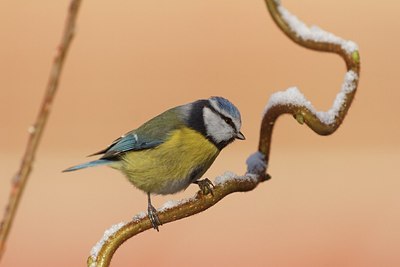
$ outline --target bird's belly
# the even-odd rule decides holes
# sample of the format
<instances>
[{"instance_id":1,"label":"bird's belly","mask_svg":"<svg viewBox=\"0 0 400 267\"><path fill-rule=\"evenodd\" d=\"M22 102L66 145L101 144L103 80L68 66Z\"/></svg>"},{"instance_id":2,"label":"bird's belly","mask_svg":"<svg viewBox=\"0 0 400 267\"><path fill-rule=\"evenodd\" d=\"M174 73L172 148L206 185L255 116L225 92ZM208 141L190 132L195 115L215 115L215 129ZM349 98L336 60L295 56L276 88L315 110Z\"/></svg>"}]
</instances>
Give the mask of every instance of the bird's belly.
<instances>
[{"instance_id":1,"label":"bird's belly","mask_svg":"<svg viewBox=\"0 0 400 267\"><path fill-rule=\"evenodd\" d=\"M121 169L132 183L138 188L146 192L157 194L172 194L187 188L192 182L198 179L204 174L214 161L220 151L209 141L196 131L187 128L174 131L166 142L154 148L140 151L135 151L127 153L122 159L122 164Z\"/></svg>"}]
</instances>

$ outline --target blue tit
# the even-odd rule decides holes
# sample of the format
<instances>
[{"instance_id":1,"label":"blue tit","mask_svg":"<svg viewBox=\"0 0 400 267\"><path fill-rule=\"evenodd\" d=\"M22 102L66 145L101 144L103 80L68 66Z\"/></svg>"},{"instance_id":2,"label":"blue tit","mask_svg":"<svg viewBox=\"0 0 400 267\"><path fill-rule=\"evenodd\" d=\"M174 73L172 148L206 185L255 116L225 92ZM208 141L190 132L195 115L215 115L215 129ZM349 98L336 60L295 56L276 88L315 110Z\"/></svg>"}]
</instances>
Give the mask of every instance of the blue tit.
<instances>
[{"instance_id":1,"label":"blue tit","mask_svg":"<svg viewBox=\"0 0 400 267\"><path fill-rule=\"evenodd\" d=\"M154 229L158 230L158 226L161 225L157 215L156 209L151 205L150 194L172 194L184 190L192 183L198 184L203 194L212 193L212 183L207 179L199 180L212 164L222 149L236 139L245 140L244 135L240 132L241 124L241 116L239 110L228 100L222 97L210 97L212 98L197 101L172 108L153 118L138 128L129 132L115 140L106 148L92 155L102 155L99 159L69 168L63 171L68 172L90 167L105 165L121 171L134 186L147 193L148 199L148 215Z\"/></svg>"}]
</instances>

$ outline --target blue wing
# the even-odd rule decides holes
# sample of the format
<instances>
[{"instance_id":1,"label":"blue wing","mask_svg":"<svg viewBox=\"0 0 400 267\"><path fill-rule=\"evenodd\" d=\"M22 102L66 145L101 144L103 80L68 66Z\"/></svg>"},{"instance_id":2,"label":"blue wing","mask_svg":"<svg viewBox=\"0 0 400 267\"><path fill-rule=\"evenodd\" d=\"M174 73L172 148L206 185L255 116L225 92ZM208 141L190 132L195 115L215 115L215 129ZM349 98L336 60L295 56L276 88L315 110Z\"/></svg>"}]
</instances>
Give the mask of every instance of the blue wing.
<instances>
[{"instance_id":1,"label":"blue wing","mask_svg":"<svg viewBox=\"0 0 400 267\"><path fill-rule=\"evenodd\" d=\"M154 118L135 130L131 131L115 140L113 143L106 148L92 155L97 155L104 154L100 159L105 159L114 160L119 158L123 154L129 151L135 151L153 148L163 143L168 137L171 131L179 128L183 125L182 120L177 114L176 108L173 108Z\"/></svg>"},{"instance_id":2,"label":"blue wing","mask_svg":"<svg viewBox=\"0 0 400 267\"><path fill-rule=\"evenodd\" d=\"M163 140L147 140L134 132L130 132L115 140L113 143L106 148L89 156L104 154L100 159L114 159L123 154L129 151L135 151L153 148L163 143Z\"/></svg>"}]
</instances>

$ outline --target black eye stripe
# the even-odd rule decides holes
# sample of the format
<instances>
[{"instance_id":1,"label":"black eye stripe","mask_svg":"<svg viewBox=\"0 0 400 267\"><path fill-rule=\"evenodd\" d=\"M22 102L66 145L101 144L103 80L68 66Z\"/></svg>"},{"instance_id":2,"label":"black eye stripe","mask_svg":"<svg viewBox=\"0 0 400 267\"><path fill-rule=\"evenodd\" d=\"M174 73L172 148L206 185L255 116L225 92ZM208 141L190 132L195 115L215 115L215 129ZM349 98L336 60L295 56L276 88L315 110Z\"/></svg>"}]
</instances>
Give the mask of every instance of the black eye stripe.
<instances>
[{"instance_id":1,"label":"black eye stripe","mask_svg":"<svg viewBox=\"0 0 400 267\"><path fill-rule=\"evenodd\" d=\"M211 109L214 113L218 115L228 124L235 130L236 130L236 126L233 122L232 119L219 112L215 109L214 108L213 106Z\"/></svg>"},{"instance_id":2,"label":"black eye stripe","mask_svg":"<svg viewBox=\"0 0 400 267\"><path fill-rule=\"evenodd\" d=\"M206 106L214 113L218 115L229 125L235 130L237 131L236 126L233 122L231 118L227 117L218 111L211 105L210 104Z\"/></svg>"},{"instance_id":3,"label":"black eye stripe","mask_svg":"<svg viewBox=\"0 0 400 267\"><path fill-rule=\"evenodd\" d=\"M225 116L221 114L220 114L222 118L223 118L225 122L229 124L233 129L236 129L236 127L233 122L232 119Z\"/></svg>"}]
</instances>

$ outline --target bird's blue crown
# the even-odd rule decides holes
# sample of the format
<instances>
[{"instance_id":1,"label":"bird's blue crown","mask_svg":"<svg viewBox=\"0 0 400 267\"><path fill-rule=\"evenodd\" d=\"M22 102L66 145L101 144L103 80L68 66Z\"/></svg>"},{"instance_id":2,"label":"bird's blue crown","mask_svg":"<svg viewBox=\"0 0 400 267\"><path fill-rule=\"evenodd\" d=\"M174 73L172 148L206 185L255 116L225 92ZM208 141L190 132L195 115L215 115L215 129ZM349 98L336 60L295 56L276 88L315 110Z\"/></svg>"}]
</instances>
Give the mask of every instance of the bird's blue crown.
<instances>
[{"instance_id":1,"label":"bird's blue crown","mask_svg":"<svg viewBox=\"0 0 400 267\"><path fill-rule=\"evenodd\" d=\"M233 104L228 100L222 97L215 96L210 98L210 100L213 100L217 104L220 109L225 111L229 114L234 118L241 120L241 116L239 111L235 105Z\"/></svg>"}]
</instances>

